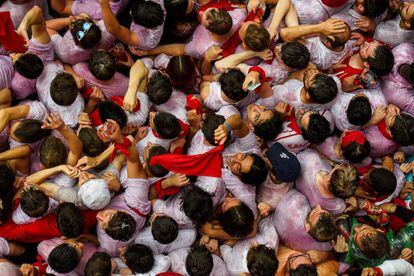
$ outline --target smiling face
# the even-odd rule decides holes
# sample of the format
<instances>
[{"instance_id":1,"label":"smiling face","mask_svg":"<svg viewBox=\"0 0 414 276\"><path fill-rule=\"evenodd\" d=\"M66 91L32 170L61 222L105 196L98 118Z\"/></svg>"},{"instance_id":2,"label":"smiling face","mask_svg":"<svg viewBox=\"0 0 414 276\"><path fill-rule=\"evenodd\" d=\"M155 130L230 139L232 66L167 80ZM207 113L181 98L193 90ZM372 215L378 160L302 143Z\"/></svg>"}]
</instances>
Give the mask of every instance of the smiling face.
<instances>
[{"instance_id":1,"label":"smiling face","mask_svg":"<svg viewBox=\"0 0 414 276\"><path fill-rule=\"evenodd\" d=\"M243 153L239 153L229 157L226 161L228 166L229 166L232 173L239 176L243 173L248 173L250 170L254 160L253 157L247 154Z\"/></svg>"},{"instance_id":2,"label":"smiling face","mask_svg":"<svg viewBox=\"0 0 414 276\"><path fill-rule=\"evenodd\" d=\"M301 265L313 265L313 264L309 255L309 254L306 253L302 254L298 253L294 253L290 255L287 262L287 265L288 271L293 270L294 270Z\"/></svg>"},{"instance_id":3,"label":"smiling face","mask_svg":"<svg viewBox=\"0 0 414 276\"><path fill-rule=\"evenodd\" d=\"M255 126L260 124L272 118L273 116L273 111L269 109L262 105L261 105L252 104L247 107L247 116L249 123L250 123Z\"/></svg>"},{"instance_id":4,"label":"smiling face","mask_svg":"<svg viewBox=\"0 0 414 276\"><path fill-rule=\"evenodd\" d=\"M370 236L374 236L376 233L378 231L374 228L368 225L364 224L360 224L354 227L354 241L358 248L361 248L362 246L362 242L361 242L365 237Z\"/></svg>"}]
</instances>

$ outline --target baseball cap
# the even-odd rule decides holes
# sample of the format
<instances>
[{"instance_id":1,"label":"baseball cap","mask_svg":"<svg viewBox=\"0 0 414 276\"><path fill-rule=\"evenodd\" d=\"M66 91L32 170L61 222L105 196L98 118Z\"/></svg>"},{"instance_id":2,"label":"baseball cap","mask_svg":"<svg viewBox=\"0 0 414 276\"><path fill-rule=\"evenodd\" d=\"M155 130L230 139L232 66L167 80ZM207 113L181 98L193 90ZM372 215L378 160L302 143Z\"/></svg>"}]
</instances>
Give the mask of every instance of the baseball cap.
<instances>
[{"instance_id":1,"label":"baseball cap","mask_svg":"<svg viewBox=\"0 0 414 276\"><path fill-rule=\"evenodd\" d=\"M103 208L108 205L111 199L110 192L108 188L105 180L101 179L91 179L82 184L78 192L78 195L82 201L84 205L90 209L95 210L99 210Z\"/></svg>"},{"instance_id":2,"label":"baseball cap","mask_svg":"<svg viewBox=\"0 0 414 276\"><path fill-rule=\"evenodd\" d=\"M269 148L265 155L268 159L272 165L273 172L277 179L284 182L293 182L297 178L301 171L301 166L296 156L284 148L281 144L276 142Z\"/></svg>"}]
</instances>

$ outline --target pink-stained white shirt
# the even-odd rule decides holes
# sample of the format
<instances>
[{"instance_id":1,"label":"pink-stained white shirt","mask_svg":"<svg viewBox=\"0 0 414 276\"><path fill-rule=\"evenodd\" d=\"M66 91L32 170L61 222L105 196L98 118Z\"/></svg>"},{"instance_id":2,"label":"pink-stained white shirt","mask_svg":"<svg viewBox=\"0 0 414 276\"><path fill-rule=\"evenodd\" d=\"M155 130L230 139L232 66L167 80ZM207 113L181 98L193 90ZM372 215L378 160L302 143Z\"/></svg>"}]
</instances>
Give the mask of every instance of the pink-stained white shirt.
<instances>
[{"instance_id":1,"label":"pink-stained white shirt","mask_svg":"<svg viewBox=\"0 0 414 276\"><path fill-rule=\"evenodd\" d=\"M154 203L152 208L155 213L162 213L169 216L174 219L177 223L180 229L193 229L195 226L190 218L186 216L183 210L181 210L181 206L182 202L181 198L183 194L180 190L180 192L169 198L165 200L156 199Z\"/></svg>"},{"instance_id":2,"label":"pink-stained white shirt","mask_svg":"<svg viewBox=\"0 0 414 276\"><path fill-rule=\"evenodd\" d=\"M333 248L329 242L319 242L315 240L306 232L304 224L308 214L311 210L307 198L301 193L295 189L292 189L279 201L274 212L271 216L273 225L276 228L280 243L295 250L304 252L310 250L329 251Z\"/></svg>"},{"instance_id":3,"label":"pink-stained white shirt","mask_svg":"<svg viewBox=\"0 0 414 276\"><path fill-rule=\"evenodd\" d=\"M0 256L3 257L8 255L10 250L7 240L4 240L6 239L0 237Z\"/></svg>"},{"instance_id":4,"label":"pink-stained white shirt","mask_svg":"<svg viewBox=\"0 0 414 276\"><path fill-rule=\"evenodd\" d=\"M269 205L270 206L272 211L276 208L278 202L292 189L294 184L293 182L289 182L275 183L271 180L270 176L268 176L264 183L263 183L258 187L257 192L256 201L259 203L263 202Z\"/></svg>"},{"instance_id":5,"label":"pink-stained white shirt","mask_svg":"<svg viewBox=\"0 0 414 276\"><path fill-rule=\"evenodd\" d=\"M401 29L399 25L401 18L399 14L397 17L386 22L382 22L376 27L373 39L383 42L393 48L397 46L402 43L414 43L414 30L407 30Z\"/></svg>"},{"instance_id":6,"label":"pink-stained white shirt","mask_svg":"<svg viewBox=\"0 0 414 276\"><path fill-rule=\"evenodd\" d=\"M169 99L166 103L158 105L154 105L155 110L160 111L168 112L172 114L185 123L188 124L187 115L186 104L187 106L186 98L186 94L177 90L174 87L170 98Z\"/></svg>"},{"instance_id":7,"label":"pink-stained white shirt","mask_svg":"<svg viewBox=\"0 0 414 276\"><path fill-rule=\"evenodd\" d=\"M96 24L101 30L101 38L99 42L96 47L98 49L102 49L106 51L107 51L114 47L114 45L116 38L112 34L108 32L106 28L103 20L101 20L96 23ZM126 0L118 0L121 1L128 1Z\"/></svg>"},{"instance_id":8,"label":"pink-stained white shirt","mask_svg":"<svg viewBox=\"0 0 414 276\"><path fill-rule=\"evenodd\" d=\"M137 94L137 98L140 104L140 109L135 112L133 112L125 111L127 115L127 124L131 124L136 126L138 127L142 126L146 122L150 109L152 105L148 97L145 93L138 91Z\"/></svg>"},{"instance_id":9,"label":"pink-stained white shirt","mask_svg":"<svg viewBox=\"0 0 414 276\"><path fill-rule=\"evenodd\" d=\"M12 219L14 223L19 224L26 224L31 223L40 219L44 216L54 211L54 210L58 205L59 203L56 201L50 198L49 199L49 208L47 212L41 217L34 218L29 216L22 210L21 205L20 203L17 208L13 211L12 215Z\"/></svg>"},{"instance_id":10,"label":"pink-stained white shirt","mask_svg":"<svg viewBox=\"0 0 414 276\"><path fill-rule=\"evenodd\" d=\"M9 56L4 55L0 55L0 90L4 89L5 88L10 88L12 79L14 72L14 70L12 60Z\"/></svg>"},{"instance_id":11,"label":"pink-stained white shirt","mask_svg":"<svg viewBox=\"0 0 414 276\"><path fill-rule=\"evenodd\" d=\"M319 23L328 19L331 15L344 9L352 5L355 0L349 0L344 4L338 7L334 8L328 6L323 4L321 0L292 0L292 4L293 3L298 15L301 24L314 24Z\"/></svg>"},{"instance_id":12,"label":"pink-stained white shirt","mask_svg":"<svg viewBox=\"0 0 414 276\"><path fill-rule=\"evenodd\" d=\"M383 93L388 102L392 104L397 105L403 111L409 113L414 116L414 86L399 74L399 70L400 66L406 64L410 64L414 62L414 48L413 44L407 43L403 43L392 49L392 52L394 56L394 65L392 71L387 75L383 77L382 86Z\"/></svg>"},{"instance_id":13,"label":"pink-stained white shirt","mask_svg":"<svg viewBox=\"0 0 414 276\"><path fill-rule=\"evenodd\" d=\"M55 34L51 36L56 57L62 61L62 62L67 63L71 65L79 63L85 61L89 59L93 49L85 49L77 45L76 44L72 35L70 31L68 31L61 37L60 34Z\"/></svg>"},{"instance_id":14,"label":"pink-stained white shirt","mask_svg":"<svg viewBox=\"0 0 414 276\"><path fill-rule=\"evenodd\" d=\"M306 140L304 138L300 132L299 133L293 128L291 126L292 123L288 121L284 121L282 125L282 130L277 136L274 140L270 141L267 142L268 146L269 147L275 143L276 142L280 143L282 145L288 150L293 153L298 153L303 150L309 147L310 143Z\"/></svg>"},{"instance_id":15,"label":"pink-stained white shirt","mask_svg":"<svg viewBox=\"0 0 414 276\"><path fill-rule=\"evenodd\" d=\"M102 14L99 2L98 0L75 0L77 1L73 1L71 10L73 15L78 15L82 13L86 13L91 19L99 20L102 19ZM111 9L114 14L117 15L124 9L128 2L128 0L119 0L115 1L111 1L109 2L110 6Z\"/></svg>"},{"instance_id":16,"label":"pink-stained white shirt","mask_svg":"<svg viewBox=\"0 0 414 276\"><path fill-rule=\"evenodd\" d=\"M169 271L169 269L171 265L171 261L169 256L167 256L160 254L154 254L154 263L150 271L149 271L145 273L136 273L132 275L139 276L152 276L157 275L160 273ZM117 268L117 270L124 269L128 268L126 264L119 258L114 258L111 260L114 260L116 264ZM115 272L111 275L115 276L120 276L122 275Z\"/></svg>"},{"instance_id":17,"label":"pink-stained white shirt","mask_svg":"<svg viewBox=\"0 0 414 276\"><path fill-rule=\"evenodd\" d=\"M347 23L351 29L352 31L358 29L359 29L359 27L355 25L356 21L360 19L362 15L361 15L351 8L346 8L336 13L331 16L332 18L339 19ZM385 18L387 13L385 12L381 15L373 19L377 25Z\"/></svg>"},{"instance_id":18,"label":"pink-stained white shirt","mask_svg":"<svg viewBox=\"0 0 414 276\"><path fill-rule=\"evenodd\" d=\"M43 17L46 19L50 18L49 13L47 0L29 0L26 2L19 1L19 3L15 3L18 1L11 2L13 1L7 0L9 1L4 1L0 8L0 12L6 11L10 11L10 16L13 23L15 29L17 29L19 26L24 17L30 9L34 7L34 6L38 6L42 9Z\"/></svg>"},{"instance_id":19,"label":"pink-stained white shirt","mask_svg":"<svg viewBox=\"0 0 414 276\"><path fill-rule=\"evenodd\" d=\"M33 37L32 37L29 42L28 52L32 53L38 56L44 63L54 61L54 53L53 44L51 40L48 43L44 44L41 43Z\"/></svg>"},{"instance_id":20,"label":"pink-stained white shirt","mask_svg":"<svg viewBox=\"0 0 414 276\"><path fill-rule=\"evenodd\" d=\"M83 77L85 81L85 88L89 88L95 86L101 88L104 95L108 98L112 96L124 96L128 88L129 82L129 78L125 76L118 72L116 72L112 79L105 81L99 80L94 77L90 71L87 62L83 62L77 64L72 67L76 74Z\"/></svg>"},{"instance_id":21,"label":"pink-stained white shirt","mask_svg":"<svg viewBox=\"0 0 414 276\"><path fill-rule=\"evenodd\" d=\"M273 86L278 84L284 81L289 75L289 71L281 66L280 65L277 59L278 58L274 58L271 64L269 64L264 61L260 62L258 66L264 70L267 77L271 78L270 82L269 84Z\"/></svg>"},{"instance_id":22,"label":"pink-stained white shirt","mask_svg":"<svg viewBox=\"0 0 414 276\"><path fill-rule=\"evenodd\" d=\"M183 249L176 250L168 254L171 260L171 271L174 272L178 273L185 276L189 276L188 272L186 270L186 260L188 253L190 250L190 248L181 248ZM214 254L212 254L213 262L213 267L211 273L210 271L210 276L214 276L218 275L223 276L229 276L229 273L227 269L225 264L222 259Z\"/></svg>"},{"instance_id":23,"label":"pink-stained white shirt","mask_svg":"<svg viewBox=\"0 0 414 276\"><path fill-rule=\"evenodd\" d=\"M307 198L310 206L315 207L313 206L320 205L324 209L334 214L339 214L343 212L346 206L345 202L341 199L336 197L329 198L322 195L318 189L316 183L316 179L318 172L323 171L330 172L332 168L331 167L328 162L320 157L317 152L311 149L307 149L296 155L301 165L301 172L296 181L296 189L305 195Z\"/></svg>"},{"instance_id":24,"label":"pink-stained white shirt","mask_svg":"<svg viewBox=\"0 0 414 276\"><path fill-rule=\"evenodd\" d=\"M170 139L165 139L156 137L153 132L151 127L146 127L147 129L147 134L145 137L138 141L137 145L136 143L136 148L140 157L141 161L143 160L143 156L145 147L150 143L164 147L167 150L169 150L171 143L174 140Z\"/></svg>"},{"instance_id":25,"label":"pink-stained white shirt","mask_svg":"<svg viewBox=\"0 0 414 276\"><path fill-rule=\"evenodd\" d=\"M382 135L377 126L372 126L370 127L369 127L363 131L365 136L371 147L370 154L372 158L377 158L392 154L395 152L398 147L398 145L395 141L391 140L389 140Z\"/></svg>"}]
</instances>

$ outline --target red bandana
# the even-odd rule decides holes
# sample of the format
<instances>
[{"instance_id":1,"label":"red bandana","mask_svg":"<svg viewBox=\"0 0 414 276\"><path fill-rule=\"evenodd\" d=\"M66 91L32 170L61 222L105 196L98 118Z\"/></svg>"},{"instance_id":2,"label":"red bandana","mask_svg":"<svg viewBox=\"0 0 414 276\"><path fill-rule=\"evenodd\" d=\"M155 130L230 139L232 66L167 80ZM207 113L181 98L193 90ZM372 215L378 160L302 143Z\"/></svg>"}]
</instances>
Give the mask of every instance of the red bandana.
<instances>
[{"instance_id":1,"label":"red bandana","mask_svg":"<svg viewBox=\"0 0 414 276\"><path fill-rule=\"evenodd\" d=\"M28 49L24 46L26 42L22 36L15 32L12 20L11 20L9 11L5 12L0 12L0 43L5 50L12 52L25 53Z\"/></svg>"},{"instance_id":2,"label":"red bandana","mask_svg":"<svg viewBox=\"0 0 414 276\"><path fill-rule=\"evenodd\" d=\"M366 139L361 131L346 131L344 136L342 139L341 147L344 148L348 146L351 142L354 142L360 145L363 145L366 141Z\"/></svg>"},{"instance_id":3,"label":"red bandana","mask_svg":"<svg viewBox=\"0 0 414 276\"><path fill-rule=\"evenodd\" d=\"M188 111L192 110L196 110L197 114L200 115L202 114L203 107L201 103L193 94L190 94L186 96L186 110Z\"/></svg>"},{"instance_id":4,"label":"red bandana","mask_svg":"<svg viewBox=\"0 0 414 276\"><path fill-rule=\"evenodd\" d=\"M377 125L378 129L385 138L389 140L393 140L393 139L389 133L386 126L385 119L384 119Z\"/></svg>"},{"instance_id":5,"label":"red bandana","mask_svg":"<svg viewBox=\"0 0 414 276\"><path fill-rule=\"evenodd\" d=\"M124 155L129 156L129 152L128 149L132 144L130 140L124 136L122 136L123 140L123 142L121 143L115 143L113 152L112 152L109 160L112 162L116 156L116 153L119 151L121 151Z\"/></svg>"}]
</instances>

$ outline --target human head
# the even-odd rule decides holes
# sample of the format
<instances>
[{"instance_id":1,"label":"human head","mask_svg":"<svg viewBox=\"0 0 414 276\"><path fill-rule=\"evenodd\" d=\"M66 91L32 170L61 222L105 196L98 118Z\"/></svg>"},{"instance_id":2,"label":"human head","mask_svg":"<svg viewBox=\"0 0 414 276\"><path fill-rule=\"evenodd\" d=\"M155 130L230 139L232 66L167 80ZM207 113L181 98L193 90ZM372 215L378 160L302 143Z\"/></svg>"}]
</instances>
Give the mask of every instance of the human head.
<instances>
[{"instance_id":1,"label":"human head","mask_svg":"<svg viewBox=\"0 0 414 276\"><path fill-rule=\"evenodd\" d=\"M384 233L366 224L359 224L354 227L354 243L365 256L370 259L379 259L386 255L389 250L389 243Z\"/></svg>"},{"instance_id":2,"label":"human head","mask_svg":"<svg viewBox=\"0 0 414 276\"><path fill-rule=\"evenodd\" d=\"M211 113L206 116L202 123L202 127L201 128L205 138L211 145L217 145L217 144L214 138L214 132L217 128L217 127L221 125L225 122L225 118L223 116L212 113Z\"/></svg>"},{"instance_id":3,"label":"human head","mask_svg":"<svg viewBox=\"0 0 414 276\"><path fill-rule=\"evenodd\" d=\"M316 103L321 104L325 104L330 102L335 99L338 92L338 88L336 83L332 77L325 74L321 73L316 69L312 68L308 68L304 73L304 90L308 95L310 100Z\"/></svg>"},{"instance_id":4,"label":"human head","mask_svg":"<svg viewBox=\"0 0 414 276\"><path fill-rule=\"evenodd\" d=\"M357 0L354 5L354 9L360 14L368 17L372 19L381 15L387 10L388 6L388 1L386 0Z\"/></svg>"},{"instance_id":5,"label":"human head","mask_svg":"<svg viewBox=\"0 0 414 276\"><path fill-rule=\"evenodd\" d=\"M279 263L276 257L275 250L263 244L255 245L250 247L247 256L247 265L250 275L255 276L274 276L277 271Z\"/></svg>"},{"instance_id":6,"label":"human head","mask_svg":"<svg viewBox=\"0 0 414 276\"><path fill-rule=\"evenodd\" d=\"M62 73L58 73L52 81L50 87L50 95L52 99L57 105L64 106L69 106L74 103L78 94L78 90L76 82L71 74L64 72L60 72Z\"/></svg>"},{"instance_id":7,"label":"human head","mask_svg":"<svg viewBox=\"0 0 414 276\"><path fill-rule=\"evenodd\" d=\"M33 119L24 119L17 122L11 127L10 131L13 138L19 142L24 143L34 143L49 135L50 131L41 128L43 124L41 121Z\"/></svg>"},{"instance_id":8,"label":"human head","mask_svg":"<svg viewBox=\"0 0 414 276\"><path fill-rule=\"evenodd\" d=\"M64 164L66 164L67 160L67 150L65 146L61 140L51 135L42 142L39 153L40 157L40 161L42 165L46 168L50 168L58 166Z\"/></svg>"},{"instance_id":9,"label":"human head","mask_svg":"<svg viewBox=\"0 0 414 276\"><path fill-rule=\"evenodd\" d=\"M80 187L78 191L78 197L83 203L86 207L92 210L98 210L102 209L110 203L111 197L107 182L103 179L94 178L96 179L90 179L84 182Z\"/></svg>"},{"instance_id":10,"label":"human head","mask_svg":"<svg viewBox=\"0 0 414 276\"><path fill-rule=\"evenodd\" d=\"M96 79L105 81L108 80L112 79L115 74L116 70L116 62L114 57L106 51L102 50L101 50L94 52L91 56L89 60L89 69L91 73Z\"/></svg>"},{"instance_id":11,"label":"human head","mask_svg":"<svg viewBox=\"0 0 414 276\"><path fill-rule=\"evenodd\" d=\"M265 181L268 175L268 169L265 162L259 155L252 153L238 153L228 158L227 164L229 165L231 171L234 175L238 176L243 183L254 186L258 186Z\"/></svg>"},{"instance_id":12,"label":"human head","mask_svg":"<svg viewBox=\"0 0 414 276\"><path fill-rule=\"evenodd\" d=\"M77 19L71 22L69 29L71 33L74 40L75 44L85 49L90 49L94 47L98 44L101 39L102 33L101 29L91 20L87 18Z\"/></svg>"},{"instance_id":13,"label":"human head","mask_svg":"<svg viewBox=\"0 0 414 276\"><path fill-rule=\"evenodd\" d=\"M49 208L49 198L40 190L34 187L29 187L24 189L21 195L20 204L22 211L27 215L32 218L38 218L44 216L47 212Z\"/></svg>"},{"instance_id":14,"label":"human head","mask_svg":"<svg viewBox=\"0 0 414 276\"><path fill-rule=\"evenodd\" d=\"M3 195L12 190L12 186L15 180L15 174L11 168L6 164L8 163L0 163L0 195Z\"/></svg>"},{"instance_id":15,"label":"human head","mask_svg":"<svg viewBox=\"0 0 414 276\"><path fill-rule=\"evenodd\" d=\"M337 228L334 220L332 216L328 211L324 210L318 205L311 209L306 219L305 225L305 229L316 241L321 242L325 242L336 239L337 233Z\"/></svg>"},{"instance_id":16,"label":"human head","mask_svg":"<svg viewBox=\"0 0 414 276\"><path fill-rule=\"evenodd\" d=\"M168 0L164 1L165 8L167 12L167 15L172 16L172 18L182 18L193 10L194 6L194 1L192 0Z\"/></svg>"},{"instance_id":17,"label":"human head","mask_svg":"<svg viewBox=\"0 0 414 276\"><path fill-rule=\"evenodd\" d=\"M349 122L350 123L357 126L362 126L368 123L371 118L372 112L371 104L366 96L362 94L358 94L353 97L349 103L346 113L347 113L347 118Z\"/></svg>"},{"instance_id":18,"label":"human head","mask_svg":"<svg viewBox=\"0 0 414 276\"><path fill-rule=\"evenodd\" d=\"M80 212L77 208L73 203L64 202L59 205L56 210L56 216L57 226L62 235L68 238L75 238L80 236L84 229L84 220Z\"/></svg>"},{"instance_id":19,"label":"human head","mask_svg":"<svg viewBox=\"0 0 414 276\"><path fill-rule=\"evenodd\" d=\"M265 156L269 162L274 176L277 181L286 182L294 182L300 174L301 170L301 166L299 161L296 156L287 150L283 145L278 142L276 142L265 152Z\"/></svg>"},{"instance_id":20,"label":"human head","mask_svg":"<svg viewBox=\"0 0 414 276\"><path fill-rule=\"evenodd\" d=\"M248 94L249 93L244 90L243 89L243 84L245 77L245 75L238 69L232 68L227 71L221 74L218 81L221 85L221 89L226 96L231 100L235 102L237 102L245 98Z\"/></svg>"},{"instance_id":21,"label":"human head","mask_svg":"<svg viewBox=\"0 0 414 276\"><path fill-rule=\"evenodd\" d=\"M310 110L303 113L302 117L300 117L299 122L301 129L303 138L314 144L319 144L326 140L330 136L332 132L331 125L329 121L322 115L317 112Z\"/></svg>"},{"instance_id":22,"label":"human head","mask_svg":"<svg viewBox=\"0 0 414 276\"><path fill-rule=\"evenodd\" d=\"M185 261L185 266L186 270L190 276L202 276L209 275L213 268L214 264L212 255L207 248L201 245L195 244L190 248Z\"/></svg>"},{"instance_id":23,"label":"human head","mask_svg":"<svg viewBox=\"0 0 414 276\"><path fill-rule=\"evenodd\" d=\"M17 72L22 76L28 79L35 79L39 77L43 71L44 67L44 65L42 61L37 55L30 53L26 53L24 54L16 54L16 58L13 58L13 66L16 71Z\"/></svg>"},{"instance_id":24,"label":"human head","mask_svg":"<svg viewBox=\"0 0 414 276\"><path fill-rule=\"evenodd\" d=\"M119 105L112 101L108 100L107 101L101 102L100 103L98 107L99 116L102 122L103 123L104 123L109 119L114 120L120 127L120 129L122 129L126 126L127 122L127 116L124 110Z\"/></svg>"},{"instance_id":25,"label":"human head","mask_svg":"<svg viewBox=\"0 0 414 276\"><path fill-rule=\"evenodd\" d=\"M327 36L321 35L322 41L326 40L329 45L331 49L336 49L336 48L344 46L351 36L351 30L349 26L346 22L343 22L344 25L345 23L345 30L342 32L337 34L331 35L333 36L333 40L332 38Z\"/></svg>"},{"instance_id":26,"label":"human head","mask_svg":"<svg viewBox=\"0 0 414 276\"><path fill-rule=\"evenodd\" d=\"M132 237L135 232L136 226L136 222L133 217L125 212L119 211L112 209L106 209L98 212L97 217L99 226L112 238L115 240L123 241L127 241L132 238Z\"/></svg>"},{"instance_id":27,"label":"human head","mask_svg":"<svg viewBox=\"0 0 414 276\"><path fill-rule=\"evenodd\" d=\"M162 214L158 214L154 213L151 218L150 220L151 226L151 232L154 239L155 240L162 244L169 244L171 243L177 238L178 234L178 225L176 221L172 218L166 215Z\"/></svg>"},{"instance_id":28,"label":"human head","mask_svg":"<svg viewBox=\"0 0 414 276\"><path fill-rule=\"evenodd\" d=\"M383 45L379 42L375 40L371 42L366 42L360 46L360 58L364 61L364 65L377 75L382 76L387 75L392 70L394 63L394 58L393 54L390 49Z\"/></svg>"},{"instance_id":29,"label":"human head","mask_svg":"<svg viewBox=\"0 0 414 276\"><path fill-rule=\"evenodd\" d=\"M309 62L310 58L310 54L308 49L303 44L296 41L294 42L289 42L285 43L281 46L280 53L280 57L284 64L289 67L295 70L305 69ZM280 48L276 47L274 51L278 51L280 50L275 50Z\"/></svg>"},{"instance_id":30,"label":"human head","mask_svg":"<svg viewBox=\"0 0 414 276\"><path fill-rule=\"evenodd\" d=\"M144 27L149 29L153 29L159 26L164 23L164 12L160 4L152 1L134 1L130 13L134 22Z\"/></svg>"},{"instance_id":31,"label":"human head","mask_svg":"<svg viewBox=\"0 0 414 276\"><path fill-rule=\"evenodd\" d=\"M330 173L329 183L328 188L335 196L342 199L346 199L354 195L356 190L359 185L358 180L359 179L357 171L353 165L349 164L341 164L334 167L334 168Z\"/></svg>"},{"instance_id":32,"label":"human head","mask_svg":"<svg viewBox=\"0 0 414 276\"><path fill-rule=\"evenodd\" d=\"M90 157L95 157L102 153L105 149L106 148L104 142L101 141L97 135L97 131L93 128L84 127L79 130L78 137L81 140L82 144L82 150L84 154Z\"/></svg>"},{"instance_id":33,"label":"human head","mask_svg":"<svg viewBox=\"0 0 414 276\"><path fill-rule=\"evenodd\" d=\"M170 76L171 83L174 88L187 90L190 89L194 86L196 79L196 66L191 56L183 55L181 56L175 56L171 58L166 69L166 73ZM183 91L186 92L188 91Z\"/></svg>"},{"instance_id":34,"label":"human head","mask_svg":"<svg viewBox=\"0 0 414 276\"><path fill-rule=\"evenodd\" d=\"M218 218L223 229L225 231L229 234L236 237L245 237L250 234L253 229L254 220L254 216L252 211L247 205L236 198L230 198L226 197L222 205L223 212Z\"/></svg>"},{"instance_id":35,"label":"human head","mask_svg":"<svg viewBox=\"0 0 414 276\"><path fill-rule=\"evenodd\" d=\"M412 84L414 84L414 62L410 64L405 64L400 66L399 71L400 75L405 79Z\"/></svg>"},{"instance_id":36,"label":"human head","mask_svg":"<svg viewBox=\"0 0 414 276\"><path fill-rule=\"evenodd\" d=\"M295 253L290 255L287 261L287 272L288 270L290 276L304 276L302 275L311 276L317 276L318 274L316 268L316 267L313 263L308 253L299 254L301 253L299 253L295 254Z\"/></svg>"},{"instance_id":37,"label":"human head","mask_svg":"<svg viewBox=\"0 0 414 276\"><path fill-rule=\"evenodd\" d=\"M251 104L247 108L247 115L249 123L253 126L255 135L263 139L268 140L272 140L276 138L278 134L282 131L283 117L281 113L268 109L262 105Z\"/></svg>"},{"instance_id":38,"label":"human head","mask_svg":"<svg viewBox=\"0 0 414 276\"><path fill-rule=\"evenodd\" d=\"M366 158L370 155L370 145L369 143L361 131L345 131L341 136L341 152L345 159L355 164L360 163Z\"/></svg>"},{"instance_id":39,"label":"human head","mask_svg":"<svg viewBox=\"0 0 414 276\"><path fill-rule=\"evenodd\" d=\"M160 136L165 139L174 139L178 137L180 135L181 131L181 126L179 120L172 114L168 112L160 111L155 114L151 113L150 114L150 124L151 126L157 133Z\"/></svg>"},{"instance_id":40,"label":"human head","mask_svg":"<svg viewBox=\"0 0 414 276\"><path fill-rule=\"evenodd\" d=\"M95 252L89 259L87 263L86 262L85 271L84 269L85 276L102 276L111 275L112 271L112 267L111 258L107 253L103 252Z\"/></svg>"},{"instance_id":41,"label":"human head","mask_svg":"<svg viewBox=\"0 0 414 276\"><path fill-rule=\"evenodd\" d=\"M249 49L256 52L260 52L265 50L269 47L270 41L270 35L268 31L260 24L256 22L251 21L249 22L244 22L241 27L239 31L240 37L244 46Z\"/></svg>"},{"instance_id":42,"label":"human head","mask_svg":"<svg viewBox=\"0 0 414 276\"><path fill-rule=\"evenodd\" d=\"M167 175L169 171L163 167L159 165L151 166L150 163L151 158L157 156L170 153L165 149L165 148L159 145L149 145L144 154L145 164L146 167L149 171L152 176L159 177L163 177Z\"/></svg>"},{"instance_id":43,"label":"human head","mask_svg":"<svg viewBox=\"0 0 414 276\"><path fill-rule=\"evenodd\" d=\"M196 225L200 225L207 221L208 218L212 215L213 211L213 205L212 196L197 186L195 185L190 185L185 187L181 198L181 207L187 217L189 217Z\"/></svg>"},{"instance_id":44,"label":"human head","mask_svg":"<svg viewBox=\"0 0 414 276\"><path fill-rule=\"evenodd\" d=\"M368 173L368 177L366 179L368 186L372 189L374 193L379 196L383 196L392 194L395 190L397 186L397 180L394 174L390 171L384 168L374 168Z\"/></svg>"},{"instance_id":45,"label":"human head","mask_svg":"<svg viewBox=\"0 0 414 276\"><path fill-rule=\"evenodd\" d=\"M404 113L400 113L395 116L394 119L393 123L389 128L391 134L393 139L394 140L399 144L403 146L408 146L413 144L414 142L414 119L411 115Z\"/></svg>"},{"instance_id":46,"label":"human head","mask_svg":"<svg viewBox=\"0 0 414 276\"><path fill-rule=\"evenodd\" d=\"M228 11L223 8L220 9L216 8L209 8L204 11L204 12L202 16L202 20L201 22L204 27L209 31L214 34L219 35L223 35L228 34L231 30L233 23L232 19Z\"/></svg>"},{"instance_id":47,"label":"human head","mask_svg":"<svg viewBox=\"0 0 414 276\"><path fill-rule=\"evenodd\" d=\"M55 271L59 273L68 273L75 269L79 262L81 258L82 251L79 252L79 247L82 248L82 245L77 243L72 242L70 243L64 243L59 245L52 250L49 255L47 261L48 265Z\"/></svg>"},{"instance_id":48,"label":"human head","mask_svg":"<svg viewBox=\"0 0 414 276\"><path fill-rule=\"evenodd\" d=\"M400 10L401 19L401 23L404 28L409 30L413 30L414 28L414 3L411 3L406 1L402 3L402 6Z\"/></svg>"},{"instance_id":49,"label":"human head","mask_svg":"<svg viewBox=\"0 0 414 276\"><path fill-rule=\"evenodd\" d=\"M146 273L151 270L153 266L155 261L153 252L151 248L145 245L141 244L134 244L127 246L123 252L121 252L121 258L133 273Z\"/></svg>"},{"instance_id":50,"label":"human head","mask_svg":"<svg viewBox=\"0 0 414 276\"><path fill-rule=\"evenodd\" d=\"M159 71L157 71L153 73L149 79L147 87L147 94L150 101L155 104L158 105L165 103L170 99L172 92L172 86L171 81L169 75L163 73Z\"/></svg>"}]
</instances>

